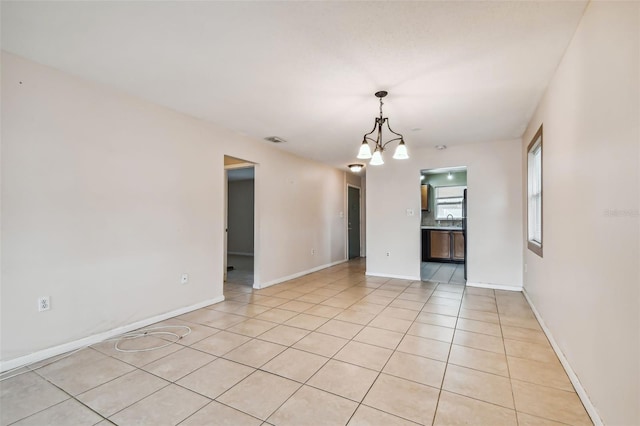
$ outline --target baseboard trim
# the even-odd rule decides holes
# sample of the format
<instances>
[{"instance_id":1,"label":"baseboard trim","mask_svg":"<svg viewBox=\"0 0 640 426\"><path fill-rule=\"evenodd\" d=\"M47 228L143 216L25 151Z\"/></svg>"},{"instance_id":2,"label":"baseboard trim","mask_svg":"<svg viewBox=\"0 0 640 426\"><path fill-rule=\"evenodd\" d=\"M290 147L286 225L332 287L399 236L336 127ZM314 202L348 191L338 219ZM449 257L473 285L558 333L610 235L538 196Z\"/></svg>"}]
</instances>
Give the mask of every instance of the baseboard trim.
<instances>
[{"instance_id":1,"label":"baseboard trim","mask_svg":"<svg viewBox=\"0 0 640 426\"><path fill-rule=\"evenodd\" d=\"M554 351L558 357L578 395L587 412L595 426L603 426L604 424L595 407L589 398L587 393L573 369L549 330L532 301L526 290L524 288L522 291L542 329L549 341Z\"/></svg>"},{"instance_id":2,"label":"baseboard trim","mask_svg":"<svg viewBox=\"0 0 640 426\"><path fill-rule=\"evenodd\" d=\"M397 279L410 280L415 281L419 281L422 279L418 276L399 275L393 274L387 274L372 272L366 271L365 274L367 276L379 277Z\"/></svg>"},{"instance_id":3,"label":"baseboard trim","mask_svg":"<svg viewBox=\"0 0 640 426\"><path fill-rule=\"evenodd\" d=\"M180 315L226 300L222 294L221 296L211 299L189 306L181 308L145 319L107 331L86 337L60 345L48 348L26 355L6 361L0 362L0 372L2 372L25 366L59 355L78 349L92 345L113 337Z\"/></svg>"},{"instance_id":4,"label":"baseboard trim","mask_svg":"<svg viewBox=\"0 0 640 426\"><path fill-rule=\"evenodd\" d=\"M471 287L484 288L498 290L521 292L523 291L523 287L499 285L488 283L479 283L467 281L466 285Z\"/></svg>"},{"instance_id":5,"label":"baseboard trim","mask_svg":"<svg viewBox=\"0 0 640 426\"><path fill-rule=\"evenodd\" d=\"M343 263L347 262L347 259L341 260L326 264L293 274L283 277L278 278L264 283L260 283L254 284L253 289L263 289L273 285L277 284L297 278L324 269Z\"/></svg>"}]
</instances>

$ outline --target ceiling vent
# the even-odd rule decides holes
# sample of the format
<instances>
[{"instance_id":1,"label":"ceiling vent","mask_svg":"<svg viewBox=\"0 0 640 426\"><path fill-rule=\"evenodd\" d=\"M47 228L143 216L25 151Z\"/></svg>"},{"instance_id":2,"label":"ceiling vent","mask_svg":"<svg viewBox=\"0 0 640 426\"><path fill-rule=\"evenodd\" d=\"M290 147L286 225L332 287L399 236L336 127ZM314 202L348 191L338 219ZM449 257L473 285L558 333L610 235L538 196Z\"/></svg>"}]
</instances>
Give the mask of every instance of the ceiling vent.
<instances>
[{"instance_id":1,"label":"ceiling vent","mask_svg":"<svg viewBox=\"0 0 640 426\"><path fill-rule=\"evenodd\" d=\"M287 141L277 136L271 136L269 137L265 137L264 139L273 143L283 143Z\"/></svg>"}]
</instances>

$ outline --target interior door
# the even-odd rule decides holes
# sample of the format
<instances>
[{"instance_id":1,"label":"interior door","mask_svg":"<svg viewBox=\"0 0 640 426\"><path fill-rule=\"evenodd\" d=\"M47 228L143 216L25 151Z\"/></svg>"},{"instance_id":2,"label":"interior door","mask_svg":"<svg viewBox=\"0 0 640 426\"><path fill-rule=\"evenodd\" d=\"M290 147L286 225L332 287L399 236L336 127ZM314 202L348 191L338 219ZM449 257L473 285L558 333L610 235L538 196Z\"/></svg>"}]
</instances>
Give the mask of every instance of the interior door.
<instances>
[{"instance_id":1,"label":"interior door","mask_svg":"<svg viewBox=\"0 0 640 426\"><path fill-rule=\"evenodd\" d=\"M348 218L347 216L348 224L348 258L352 259L360 257L360 189L355 187L349 186L348 189Z\"/></svg>"}]
</instances>

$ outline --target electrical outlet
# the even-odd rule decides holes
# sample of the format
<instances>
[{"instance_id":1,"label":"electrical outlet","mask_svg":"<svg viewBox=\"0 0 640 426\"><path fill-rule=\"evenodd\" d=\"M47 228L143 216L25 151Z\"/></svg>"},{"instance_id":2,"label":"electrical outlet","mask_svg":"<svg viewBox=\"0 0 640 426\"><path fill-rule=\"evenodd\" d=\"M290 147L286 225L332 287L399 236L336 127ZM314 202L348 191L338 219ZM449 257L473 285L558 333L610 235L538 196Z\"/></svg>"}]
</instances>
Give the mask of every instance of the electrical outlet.
<instances>
[{"instance_id":1,"label":"electrical outlet","mask_svg":"<svg viewBox=\"0 0 640 426\"><path fill-rule=\"evenodd\" d=\"M50 298L49 296L46 296L38 298L38 311L40 312L50 310L51 305L50 304Z\"/></svg>"},{"instance_id":2,"label":"electrical outlet","mask_svg":"<svg viewBox=\"0 0 640 426\"><path fill-rule=\"evenodd\" d=\"M315 249L311 249L311 255L315 255L316 254Z\"/></svg>"},{"instance_id":3,"label":"electrical outlet","mask_svg":"<svg viewBox=\"0 0 640 426\"><path fill-rule=\"evenodd\" d=\"M189 278L187 273L183 273L181 276L181 284L187 284Z\"/></svg>"},{"instance_id":4,"label":"electrical outlet","mask_svg":"<svg viewBox=\"0 0 640 426\"><path fill-rule=\"evenodd\" d=\"M389 257L390 257L390 252L388 252L390 251L386 252L386 256Z\"/></svg>"}]
</instances>

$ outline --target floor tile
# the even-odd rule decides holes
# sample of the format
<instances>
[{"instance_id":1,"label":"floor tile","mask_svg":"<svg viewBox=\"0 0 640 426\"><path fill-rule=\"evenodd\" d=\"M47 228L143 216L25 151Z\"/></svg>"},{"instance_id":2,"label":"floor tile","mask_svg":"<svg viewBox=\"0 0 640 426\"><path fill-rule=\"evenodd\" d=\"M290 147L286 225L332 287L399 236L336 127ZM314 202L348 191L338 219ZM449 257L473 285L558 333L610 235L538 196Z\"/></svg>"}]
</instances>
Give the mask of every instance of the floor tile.
<instances>
[{"instance_id":1,"label":"floor tile","mask_svg":"<svg viewBox=\"0 0 640 426\"><path fill-rule=\"evenodd\" d=\"M268 373L260 371L257 371L251 375L216 399L218 401L255 417L265 420L292 395L301 385L297 382Z\"/></svg>"},{"instance_id":2,"label":"floor tile","mask_svg":"<svg viewBox=\"0 0 640 426\"><path fill-rule=\"evenodd\" d=\"M65 401L39 412L16 423L13 425L20 426L57 426L65 424L76 426L91 426L102 420L102 417L80 403L73 399L69 399Z\"/></svg>"},{"instance_id":3,"label":"floor tile","mask_svg":"<svg viewBox=\"0 0 640 426\"><path fill-rule=\"evenodd\" d=\"M403 352L430 358L441 361L447 361L451 345L449 343L420 337L417 336L405 335L403 339L395 350Z\"/></svg>"},{"instance_id":4,"label":"floor tile","mask_svg":"<svg viewBox=\"0 0 640 426\"><path fill-rule=\"evenodd\" d=\"M293 317L298 314L294 311L281 309L279 308L274 308L259 315L255 317L256 319L274 322L277 323L282 323Z\"/></svg>"},{"instance_id":5,"label":"floor tile","mask_svg":"<svg viewBox=\"0 0 640 426\"><path fill-rule=\"evenodd\" d=\"M136 370L88 391L77 396L77 399L103 416L108 417L144 398L164 387L169 385L170 383L158 377L140 370Z\"/></svg>"},{"instance_id":6,"label":"floor tile","mask_svg":"<svg viewBox=\"0 0 640 426\"><path fill-rule=\"evenodd\" d=\"M420 311L424 305L424 302L413 301L404 299L396 299L388 305L390 306L388 307L393 307L407 309L411 310Z\"/></svg>"},{"instance_id":7,"label":"floor tile","mask_svg":"<svg viewBox=\"0 0 640 426\"><path fill-rule=\"evenodd\" d=\"M258 368L272 359L287 348L281 345L261 340L254 339L246 343L229 352L223 356L226 359L230 360L256 368Z\"/></svg>"},{"instance_id":8,"label":"floor tile","mask_svg":"<svg viewBox=\"0 0 640 426\"><path fill-rule=\"evenodd\" d=\"M529 414L546 419L574 425L591 425L592 423L576 393L522 382L517 380L513 380L513 392L517 411Z\"/></svg>"},{"instance_id":9,"label":"floor tile","mask_svg":"<svg viewBox=\"0 0 640 426\"><path fill-rule=\"evenodd\" d=\"M442 389L472 398L513 409L514 407L510 381L508 378L450 364L447 367Z\"/></svg>"},{"instance_id":10,"label":"floor tile","mask_svg":"<svg viewBox=\"0 0 640 426\"><path fill-rule=\"evenodd\" d=\"M503 376L509 377L509 371L506 356L503 354L471 348L454 344L452 345L448 363L456 365L478 370Z\"/></svg>"},{"instance_id":11,"label":"floor tile","mask_svg":"<svg viewBox=\"0 0 640 426\"><path fill-rule=\"evenodd\" d=\"M362 400L378 375L378 372L355 365L335 360L330 360L306 383L309 385L358 402Z\"/></svg>"},{"instance_id":12,"label":"floor tile","mask_svg":"<svg viewBox=\"0 0 640 426\"><path fill-rule=\"evenodd\" d=\"M384 374L381 374L378 378L365 398L363 404L418 423L428 425L432 424L433 417L435 413L436 405L439 391L434 388Z\"/></svg>"},{"instance_id":13,"label":"floor tile","mask_svg":"<svg viewBox=\"0 0 640 426\"><path fill-rule=\"evenodd\" d=\"M289 425L293 426L308 425L320 426L324 425L329 426L346 424L358 405L354 402L344 398L307 386L303 386L272 415L267 419L271 423L284 426Z\"/></svg>"},{"instance_id":14,"label":"floor tile","mask_svg":"<svg viewBox=\"0 0 640 426\"><path fill-rule=\"evenodd\" d=\"M250 340L250 337L224 331L220 332L202 340L193 345L192 348L212 354L212 355L221 356Z\"/></svg>"},{"instance_id":15,"label":"floor tile","mask_svg":"<svg viewBox=\"0 0 640 426\"><path fill-rule=\"evenodd\" d=\"M567 424L565 423L555 422L555 421L534 416L525 413L517 412L518 426L563 426Z\"/></svg>"},{"instance_id":16,"label":"floor tile","mask_svg":"<svg viewBox=\"0 0 640 426\"><path fill-rule=\"evenodd\" d=\"M312 331L316 329L329 320L324 317L317 316L304 313L302 313L286 321L285 324L290 326L304 329Z\"/></svg>"},{"instance_id":17,"label":"floor tile","mask_svg":"<svg viewBox=\"0 0 640 426\"><path fill-rule=\"evenodd\" d=\"M69 395L62 391L39 376L31 372L27 372L0 382L0 424L5 425L11 423L57 404L69 398Z\"/></svg>"},{"instance_id":18,"label":"floor tile","mask_svg":"<svg viewBox=\"0 0 640 426\"><path fill-rule=\"evenodd\" d=\"M537 344L515 340L508 339L504 339L505 348L507 355L520 358L528 359L536 361L554 363L558 361L557 357L551 346L547 344L545 345Z\"/></svg>"},{"instance_id":19,"label":"floor tile","mask_svg":"<svg viewBox=\"0 0 640 426\"><path fill-rule=\"evenodd\" d=\"M393 350L354 341L349 341L334 357L335 359L347 362L371 369L378 371L381 371L393 352Z\"/></svg>"},{"instance_id":20,"label":"floor tile","mask_svg":"<svg viewBox=\"0 0 640 426\"><path fill-rule=\"evenodd\" d=\"M446 363L428 358L396 351L389 360L383 370L384 373L434 387L439 388L441 387L446 365Z\"/></svg>"},{"instance_id":21,"label":"floor tile","mask_svg":"<svg viewBox=\"0 0 640 426\"><path fill-rule=\"evenodd\" d=\"M234 362L219 358L179 380L177 384L213 399L217 397L251 374L255 369Z\"/></svg>"},{"instance_id":22,"label":"floor tile","mask_svg":"<svg viewBox=\"0 0 640 426\"><path fill-rule=\"evenodd\" d=\"M203 324L216 328L221 329L227 329L237 324L246 320L246 317L229 313L224 313L220 318L213 320L207 321Z\"/></svg>"},{"instance_id":23,"label":"floor tile","mask_svg":"<svg viewBox=\"0 0 640 426\"><path fill-rule=\"evenodd\" d=\"M365 327L362 325L336 320L330 320L317 329L317 331L323 333L347 339L351 339L361 331Z\"/></svg>"},{"instance_id":24,"label":"floor tile","mask_svg":"<svg viewBox=\"0 0 640 426\"><path fill-rule=\"evenodd\" d=\"M496 324L500 324L500 320L498 314L494 312L488 312L473 310L466 309L462 308L459 313L460 318L464 318L474 320L488 322Z\"/></svg>"},{"instance_id":25,"label":"floor tile","mask_svg":"<svg viewBox=\"0 0 640 426\"><path fill-rule=\"evenodd\" d=\"M415 321L417 322L430 324L440 326L451 328L455 328L457 320L457 318L449 316L430 313L428 312L421 312L417 317Z\"/></svg>"},{"instance_id":26,"label":"floor tile","mask_svg":"<svg viewBox=\"0 0 640 426\"><path fill-rule=\"evenodd\" d=\"M367 326L356 335L353 340L360 342L382 347L389 349L395 349L402 338L403 334L397 332L375 328L373 327Z\"/></svg>"},{"instance_id":27,"label":"floor tile","mask_svg":"<svg viewBox=\"0 0 640 426\"><path fill-rule=\"evenodd\" d=\"M240 323L228 329L229 332L235 333L252 337L255 337L275 327L277 324L272 322L255 319L250 319Z\"/></svg>"},{"instance_id":28,"label":"floor tile","mask_svg":"<svg viewBox=\"0 0 640 426\"><path fill-rule=\"evenodd\" d=\"M447 306L434 304L427 302L424 306L422 310L423 312L427 312L432 313L457 317L459 308Z\"/></svg>"},{"instance_id":29,"label":"floor tile","mask_svg":"<svg viewBox=\"0 0 640 426\"><path fill-rule=\"evenodd\" d=\"M304 337L309 333L309 331L293 327L282 325L278 325L278 326L264 333L258 337L260 340L264 340L286 346L291 346Z\"/></svg>"},{"instance_id":30,"label":"floor tile","mask_svg":"<svg viewBox=\"0 0 640 426\"><path fill-rule=\"evenodd\" d=\"M303 383L307 381L312 376L328 361L328 358L307 352L291 348L290 347L270 361L260 369L293 380Z\"/></svg>"},{"instance_id":31,"label":"floor tile","mask_svg":"<svg viewBox=\"0 0 640 426\"><path fill-rule=\"evenodd\" d=\"M500 337L502 337L500 325L492 323L486 322L463 318L459 318L457 322L456 328L461 330Z\"/></svg>"},{"instance_id":32,"label":"floor tile","mask_svg":"<svg viewBox=\"0 0 640 426\"><path fill-rule=\"evenodd\" d=\"M411 326L407 332L408 334L431 339L438 340L449 343L452 341L454 334L455 330L447 327L436 326L436 325L420 323L416 322Z\"/></svg>"},{"instance_id":33,"label":"floor tile","mask_svg":"<svg viewBox=\"0 0 640 426\"><path fill-rule=\"evenodd\" d=\"M327 357L331 357L337 353L349 340L345 339L316 332L312 332L296 343L293 347L302 350L310 352Z\"/></svg>"},{"instance_id":34,"label":"floor tile","mask_svg":"<svg viewBox=\"0 0 640 426\"><path fill-rule=\"evenodd\" d=\"M368 324L371 320L375 318L375 315L373 314L351 310L344 310L343 312L333 318L341 321L350 322L363 325Z\"/></svg>"},{"instance_id":35,"label":"floor tile","mask_svg":"<svg viewBox=\"0 0 640 426\"><path fill-rule=\"evenodd\" d=\"M385 317L389 317L394 318L411 321L414 321L420 311L395 307L391 307L389 306L384 309L379 315Z\"/></svg>"},{"instance_id":36,"label":"floor tile","mask_svg":"<svg viewBox=\"0 0 640 426\"><path fill-rule=\"evenodd\" d=\"M396 332L405 333L413 323L412 321L382 316L377 316L367 325L369 326L383 329Z\"/></svg>"},{"instance_id":37,"label":"floor tile","mask_svg":"<svg viewBox=\"0 0 640 426\"><path fill-rule=\"evenodd\" d=\"M509 365L510 374L512 378L522 381L569 391L574 391L573 386L559 361L553 362L542 362L513 357L507 357Z\"/></svg>"},{"instance_id":38,"label":"floor tile","mask_svg":"<svg viewBox=\"0 0 640 426\"><path fill-rule=\"evenodd\" d=\"M360 405L347 425L352 426L414 426L418 424L407 420L364 405Z\"/></svg>"},{"instance_id":39,"label":"floor tile","mask_svg":"<svg viewBox=\"0 0 640 426\"><path fill-rule=\"evenodd\" d=\"M476 333L463 331L464 330L456 330L453 341L454 344L499 353L505 353L503 340L499 337Z\"/></svg>"},{"instance_id":40,"label":"floor tile","mask_svg":"<svg viewBox=\"0 0 640 426\"><path fill-rule=\"evenodd\" d=\"M315 305L311 303L310 303L293 300L284 304L279 306L278 309L288 310L301 313L313 307Z\"/></svg>"},{"instance_id":41,"label":"floor tile","mask_svg":"<svg viewBox=\"0 0 640 426\"><path fill-rule=\"evenodd\" d=\"M176 385L170 385L119 412L110 418L111 421L121 426L146 424L161 425L175 425L188 417L209 403L209 399Z\"/></svg>"},{"instance_id":42,"label":"floor tile","mask_svg":"<svg viewBox=\"0 0 640 426\"><path fill-rule=\"evenodd\" d=\"M248 415L225 405L213 401L182 422L179 426L201 426L211 424L214 420L216 426L259 426L264 422L256 418Z\"/></svg>"},{"instance_id":43,"label":"floor tile","mask_svg":"<svg viewBox=\"0 0 640 426\"><path fill-rule=\"evenodd\" d=\"M315 305L304 312L304 313L317 316L328 318L332 318L344 311L342 309L324 305Z\"/></svg>"},{"instance_id":44,"label":"floor tile","mask_svg":"<svg viewBox=\"0 0 640 426\"><path fill-rule=\"evenodd\" d=\"M503 338L508 339L517 340L531 343L535 343L543 345L547 345L548 341L545 334L541 331L523 328L520 327L502 326Z\"/></svg>"},{"instance_id":45,"label":"floor tile","mask_svg":"<svg viewBox=\"0 0 640 426\"><path fill-rule=\"evenodd\" d=\"M196 350L188 348L184 348L169 355L153 362L142 367L144 370L161 377L171 382L174 382L215 359L215 357L209 354Z\"/></svg>"},{"instance_id":46,"label":"floor tile","mask_svg":"<svg viewBox=\"0 0 640 426\"><path fill-rule=\"evenodd\" d=\"M512 426L518 426L515 410L509 409L452 393L443 391L440 396L435 419L434 426L465 425L489 425Z\"/></svg>"},{"instance_id":47,"label":"floor tile","mask_svg":"<svg viewBox=\"0 0 640 426\"><path fill-rule=\"evenodd\" d=\"M73 395L79 394L123 375L134 370L134 367L118 360L109 357L91 348L87 348L68 357L49 365L35 371L63 390ZM176 346L176 351L179 347L180 346Z\"/></svg>"}]
</instances>

